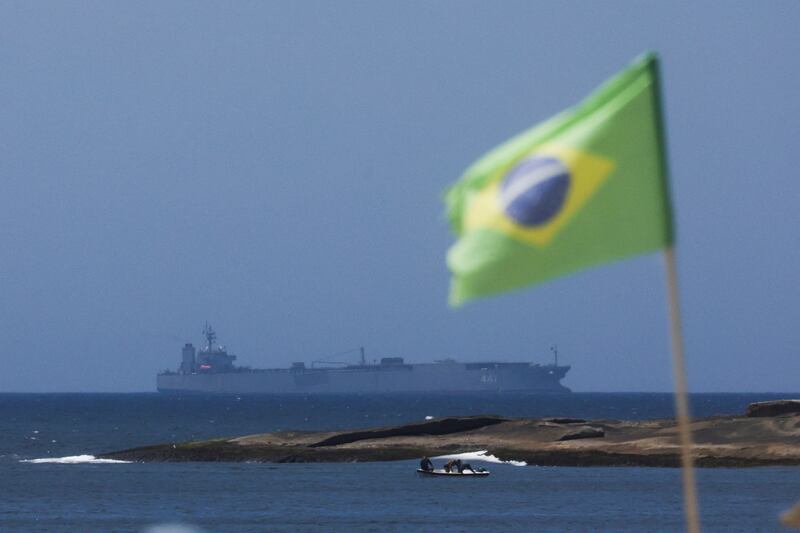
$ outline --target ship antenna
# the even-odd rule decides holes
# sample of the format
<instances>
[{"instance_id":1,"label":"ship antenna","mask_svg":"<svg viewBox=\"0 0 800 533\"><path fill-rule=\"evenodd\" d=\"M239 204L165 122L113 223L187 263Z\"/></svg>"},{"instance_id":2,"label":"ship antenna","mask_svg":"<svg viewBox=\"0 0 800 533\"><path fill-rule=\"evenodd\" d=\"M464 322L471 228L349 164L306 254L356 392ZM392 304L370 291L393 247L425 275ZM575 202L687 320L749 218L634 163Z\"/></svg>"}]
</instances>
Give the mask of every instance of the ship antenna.
<instances>
[{"instance_id":1,"label":"ship antenna","mask_svg":"<svg viewBox=\"0 0 800 533\"><path fill-rule=\"evenodd\" d=\"M558 365L558 348L555 344L550 347L554 354L554 361L556 368Z\"/></svg>"},{"instance_id":2,"label":"ship antenna","mask_svg":"<svg viewBox=\"0 0 800 533\"><path fill-rule=\"evenodd\" d=\"M203 333L208 343L207 348L210 353L213 349L213 344L216 339L216 333L207 321L203 329Z\"/></svg>"}]
</instances>

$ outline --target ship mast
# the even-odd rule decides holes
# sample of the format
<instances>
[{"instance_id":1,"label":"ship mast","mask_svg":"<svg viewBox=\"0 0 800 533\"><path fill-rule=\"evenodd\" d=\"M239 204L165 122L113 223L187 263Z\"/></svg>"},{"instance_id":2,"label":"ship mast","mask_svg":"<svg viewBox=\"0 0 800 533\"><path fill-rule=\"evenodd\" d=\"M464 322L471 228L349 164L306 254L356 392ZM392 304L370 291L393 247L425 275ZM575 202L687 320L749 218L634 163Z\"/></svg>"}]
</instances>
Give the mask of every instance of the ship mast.
<instances>
[{"instance_id":1,"label":"ship mast","mask_svg":"<svg viewBox=\"0 0 800 533\"><path fill-rule=\"evenodd\" d=\"M213 344L216 339L216 333L207 321L203 329L203 334L207 341L207 349L209 353L213 350Z\"/></svg>"},{"instance_id":2,"label":"ship mast","mask_svg":"<svg viewBox=\"0 0 800 533\"><path fill-rule=\"evenodd\" d=\"M551 350L554 354L554 366L558 367L558 349L557 345L553 344L555 345L551 345Z\"/></svg>"}]
</instances>

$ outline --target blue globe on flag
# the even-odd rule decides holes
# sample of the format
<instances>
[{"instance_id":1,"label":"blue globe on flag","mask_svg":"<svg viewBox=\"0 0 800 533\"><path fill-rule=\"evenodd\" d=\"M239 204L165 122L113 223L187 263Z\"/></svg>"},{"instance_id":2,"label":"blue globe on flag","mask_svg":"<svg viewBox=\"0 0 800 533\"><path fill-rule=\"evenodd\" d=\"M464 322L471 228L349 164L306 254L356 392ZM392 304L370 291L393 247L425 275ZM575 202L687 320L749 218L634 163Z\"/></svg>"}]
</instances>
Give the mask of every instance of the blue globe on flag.
<instances>
[{"instance_id":1,"label":"blue globe on flag","mask_svg":"<svg viewBox=\"0 0 800 533\"><path fill-rule=\"evenodd\" d=\"M563 162L553 156L533 156L520 161L507 173L499 190L499 198L505 213L517 224L527 227L541 226L552 220L564 206L570 184L570 171Z\"/></svg>"}]
</instances>

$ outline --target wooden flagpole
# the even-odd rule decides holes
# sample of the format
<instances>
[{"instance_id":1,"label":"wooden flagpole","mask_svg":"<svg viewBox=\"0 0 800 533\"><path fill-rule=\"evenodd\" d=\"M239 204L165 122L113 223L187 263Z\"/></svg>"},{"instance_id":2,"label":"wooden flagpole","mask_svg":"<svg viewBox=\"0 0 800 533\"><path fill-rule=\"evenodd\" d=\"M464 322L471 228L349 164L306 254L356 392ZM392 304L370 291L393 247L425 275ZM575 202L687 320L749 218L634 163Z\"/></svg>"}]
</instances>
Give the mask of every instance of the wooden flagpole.
<instances>
[{"instance_id":1,"label":"wooden flagpole","mask_svg":"<svg viewBox=\"0 0 800 533\"><path fill-rule=\"evenodd\" d=\"M676 260L674 247L670 246L664 251L668 293L673 375L675 391L675 403L680 442L682 469L682 483L686 526L689 533L700 533L699 514L694 473L687 386L679 303Z\"/></svg>"}]
</instances>

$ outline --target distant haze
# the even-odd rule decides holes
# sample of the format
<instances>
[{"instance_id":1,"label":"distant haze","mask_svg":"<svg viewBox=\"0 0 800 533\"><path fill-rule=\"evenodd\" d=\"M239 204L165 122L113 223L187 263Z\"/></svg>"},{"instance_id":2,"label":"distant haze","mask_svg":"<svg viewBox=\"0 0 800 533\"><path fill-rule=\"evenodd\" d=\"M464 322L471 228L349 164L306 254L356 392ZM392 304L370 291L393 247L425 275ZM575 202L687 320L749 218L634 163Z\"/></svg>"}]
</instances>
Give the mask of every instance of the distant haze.
<instances>
[{"instance_id":1,"label":"distant haze","mask_svg":"<svg viewBox=\"0 0 800 533\"><path fill-rule=\"evenodd\" d=\"M669 391L671 387L663 266L657 254L609 265L513 294L482 300L454 312L446 306L448 275L443 257L453 239L443 218L442 193L474 159L499 142L573 104L647 48L662 55L690 386L694 391L787 391L799 389L800 197L799 2L705 2L50 2L6 1L0 4L0 249L0 391L153 391L156 371L177 367L183 342L200 344L202 323L209 321L241 364L266 367L311 360L363 345L369 358L398 355L417 362L442 358L550 361L550 344L558 344L562 361L574 366L565 384L578 391Z\"/></svg>"}]
</instances>

